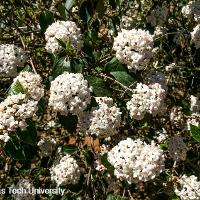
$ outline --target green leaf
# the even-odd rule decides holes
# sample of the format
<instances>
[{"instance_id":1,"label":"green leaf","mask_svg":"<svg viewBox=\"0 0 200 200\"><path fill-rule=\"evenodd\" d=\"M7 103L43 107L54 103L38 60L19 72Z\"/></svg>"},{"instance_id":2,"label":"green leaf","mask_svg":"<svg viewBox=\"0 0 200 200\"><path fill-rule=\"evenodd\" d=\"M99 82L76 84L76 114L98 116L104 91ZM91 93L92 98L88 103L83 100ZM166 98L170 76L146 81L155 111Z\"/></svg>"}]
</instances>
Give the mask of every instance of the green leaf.
<instances>
[{"instance_id":1,"label":"green leaf","mask_svg":"<svg viewBox=\"0 0 200 200\"><path fill-rule=\"evenodd\" d=\"M56 38L56 39L61 47L64 49L66 49L66 43L60 39Z\"/></svg>"},{"instance_id":2,"label":"green leaf","mask_svg":"<svg viewBox=\"0 0 200 200\"><path fill-rule=\"evenodd\" d=\"M191 132L190 130L191 134L191 136L198 142L200 143L200 127L195 126L191 124L190 125Z\"/></svg>"},{"instance_id":3,"label":"green leaf","mask_svg":"<svg viewBox=\"0 0 200 200\"><path fill-rule=\"evenodd\" d=\"M41 13L39 19L40 26L41 28L41 32L44 33L48 27L50 25L54 22L54 18L52 13L49 11L45 11Z\"/></svg>"},{"instance_id":4,"label":"green leaf","mask_svg":"<svg viewBox=\"0 0 200 200\"><path fill-rule=\"evenodd\" d=\"M8 92L8 95L15 95L20 93L25 94L27 93L26 89L22 86L20 82L18 80L12 84Z\"/></svg>"},{"instance_id":5,"label":"green leaf","mask_svg":"<svg viewBox=\"0 0 200 200\"><path fill-rule=\"evenodd\" d=\"M114 168L109 162L107 158L107 153L106 153L101 156L101 160L102 164L106 167L109 173L113 176L114 176Z\"/></svg>"},{"instance_id":6,"label":"green leaf","mask_svg":"<svg viewBox=\"0 0 200 200\"><path fill-rule=\"evenodd\" d=\"M86 148L84 148L82 152L86 161L88 164L92 164L94 161L94 155L91 151Z\"/></svg>"},{"instance_id":7,"label":"green leaf","mask_svg":"<svg viewBox=\"0 0 200 200\"><path fill-rule=\"evenodd\" d=\"M89 111L94 107L99 107L99 104L97 103L95 98L93 97L91 97L91 102L90 103L84 111Z\"/></svg>"},{"instance_id":8,"label":"green leaf","mask_svg":"<svg viewBox=\"0 0 200 200\"><path fill-rule=\"evenodd\" d=\"M62 145L62 150L63 152L71 155L72 154L78 151L78 148L76 146L72 145L64 145L63 147Z\"/></svg>"},{"instance_id":9,"label":"green leaf","mask_svg":"<svg viewBox=\"0 0 200 200\"><path fill-rule=\"evenodd\" d=\"M65 57L60 57L62 58L56 58L54 62L52 73L52 76L54 79L58 76L62 74L64 73L62 72L68 71L66 72L71 72L71 66L70 61L66 61Z\"/></svg>"},{"instance_id":10,"label":"green leaf","mask_svg":"<svg viewBox=\"0 0 200 200\"><path fill-rule=\"evenodd\" d=\"M57 9L61 17L63 17L63 19L67 20L67 15L68 13L67 12L64 4L60 2L59 4L58 2Z\"/></svg>"},{"instance_id":11,"label":"green leaf","mask_svg":"<svg viewBox=\"0 0 200 200\"><path fill-rule=\"evenodd\" d=\"M71 71L74 73L82 73L82 64L77 62L76 60L72 60L71 63Z\"/></svg>"},{"instance_id":12,"label":"green leaf","mask_svg":"<svg viewBox=\"0 0 200 200\"><path fill-rule=\"evenodd\" d=\"M131 75L124 71L117 71L109 73L114 76L116 80L123 84L123 85L128 86L129 86L135 82L135 80Z\"/></svg>"},{"instance_id":13,"label":"green leaf","mask_svg":"<svg viewBox=\"0 0 200 200\"><path fill-rule=\"evenodd\" d=\"M44 173L45 171L46 170L42 167L37 167L31 170L31 175L39 175Z\"/></svg>"},{"instance_id":14,"label":"green leaf","mask_svg":"<svg viewBox=\"0 0 200 200\"><path fill-rule=\"evenodd\" d=\"M109 62L107 62L104 68L104 70L108 72L119 71L123 71L127 72L127 70L126 66L122 64L118 61L116 57L112 58Z\"/></svg>"},{"instance_id":15,"label":"green leaf","mask_svg":"<svg viewBox=\"0 0 200 200\"><path fill-rule=\"evenodd\" d=\"M46 104L45 98L41 98L38 103L37 108L38 106L38 109L36 113L36 115L41 116L43 115L47 107L47 102Z\"/></svg>"},{"instance_id":16,"label":"green leaf","mask_svg":"<svg viewBox=\"0 0 200 200\"><path fill-rule=\"evenodd\" d=\"M104 4L104 0L98 0L97 7L96 8L96 12L97 12L100 19L103 17L106 9Z\"/></svg>"},{"instance_id":17,"label":"green leaf","mask_svg":"<svg viewBox=\"0 0 200 200\"><path fill-rule=\"evenodd\" d=\"M27 120L26 122L28 126L26 130L24 131L19 130L18 129L17 134L22 141L27 144L34 145L36 145L37 139L37 131L35 126L35 122L34 122L31 120Z\"/></svg>"},{"instance_id":18,"label":"green leaf","mask_svg":"<svg viewBox=\"0 0 200 200\"><path fill-rule=\"evenodd\" d=\"M180 106L182 107L183 112L189 112L190 110L190 105L189 101L185 100L182 100L179 105Z\"/></svg>"},{"instance_id":19,"label":"green leaf","mask_svg":"<svg viewBox=\"0 0 200 200\"><path fill-rule=\"evenodd\" d=\"M108 86L104 80L100 78L93 76L90 76L86 77L86 78L90 86L94 87L93 88L94 95L98 97L109 96L111 97L112 95L111 91L108 88Z\"/></svg>"},{"instance_id":20,"label":"green leaf","mask_svg":"<svg viewBox=\"0 0 200 200\"><path fill-rule=\"evenodd\" d=\"M14 159L15 160L28 160L32 159L35 153L36 153L36 149L29 145L21 143L19 139L15 136L12 136L6 144L4 148L6 155Z\"/></svg>"},{"instance_id":21,"label":"green leaf","mask_svg":"<svg viewBox=\"0 0 200 200\"><path fill-rule=\"evenodd\" d=\"M78 120L78 117L75 115L73 115L70 113L66 116L58 114L58 117L61 124L69 133L73 133L76 132Z\"/></svg>"},{"instance_id":22,"label":"green leaf","mask_svg":"<svg viewBox=\"0 0 200 200\"><path fill-rule=\"evenodd\" d=\"M123 199L119 196L117 196L113 194L109 194L106 199L107 200L121 200Z\"/></svg>"},{"instance_id":23,"label":"green leaf","mask_svg":"<svg viewBox=\"0 0 200 200\"><path fill-rule=\"evenodd\" d=\"M85 22L88 23L91 18L91 17L93 13L93 9L90 2L88 1L83 0L80 7L80 11L79 9L81 19Z\"/></svg>"},{"instance_id":24,"label":"green leaf","mask_svg":"<svg viewBox=\"0 0 200 200\"><path fill-rule=\"evenodd\" d=\"M73 6L75 2L75 0L66 0L65 5L66 10L70 10Z\"/></svg>"}]
</instances>

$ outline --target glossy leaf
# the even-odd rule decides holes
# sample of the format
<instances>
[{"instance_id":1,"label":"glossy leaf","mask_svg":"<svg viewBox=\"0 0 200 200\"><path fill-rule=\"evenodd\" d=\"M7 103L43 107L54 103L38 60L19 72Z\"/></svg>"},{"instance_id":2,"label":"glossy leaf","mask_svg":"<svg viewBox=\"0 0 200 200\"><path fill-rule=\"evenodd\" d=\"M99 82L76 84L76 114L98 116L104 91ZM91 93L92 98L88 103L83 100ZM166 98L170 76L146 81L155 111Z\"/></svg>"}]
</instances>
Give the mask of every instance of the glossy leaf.
<instances>
[{"instance_id":1,"label":"glossy leaf","mask_svg":"<svg viewBox=\"0 0 200 200\"><path fill-rule=\"evenodd\" d=\"M48 27L50 25L54 22L54 18L52 13L49 11L45 11L41 13L39 19L40 26L41 28L41 32L44 33Z\"/></svg>"},{"instance_id":2,"label":"glossy leaf","mask_svg":"<svg viewBox=\"0 0 200 200\"><path fill-rule=\"evenodd\" d=\"M198 142L200 143L200 127L195 126L191 124L190 125L191 132L190 130L191 134L191 136Z\"/></svg>"}]
</instances>

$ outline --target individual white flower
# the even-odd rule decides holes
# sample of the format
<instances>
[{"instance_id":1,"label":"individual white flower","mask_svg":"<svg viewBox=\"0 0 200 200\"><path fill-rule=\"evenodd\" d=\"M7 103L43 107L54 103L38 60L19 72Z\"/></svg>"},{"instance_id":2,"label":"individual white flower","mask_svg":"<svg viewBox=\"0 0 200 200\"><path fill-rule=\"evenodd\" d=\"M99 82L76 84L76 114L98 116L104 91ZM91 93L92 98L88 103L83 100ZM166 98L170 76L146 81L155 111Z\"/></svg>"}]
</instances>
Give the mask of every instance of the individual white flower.
<instances>
[{"instance_id":1,"label":"individual white flower","mask_svg":"<svg viewBox=\"0 0 200 200\"><path fill-rule=\"evenodd\" d=\"M25 94L21 94L20 92L20 94L9 96L2 102L0 104L0 131L1 131L5 130L9 132L14 131L18 128L22 129L20 130L25 130L27 126L26 119L31 118L33 115L37 110L37 101L29 100L25 98L26 96Z\"/></svg>"},{"instance_id":2,"label":"individual white flower","mask_svg":"<svg viewBox=\"0 0 200 200\"><path fill-rule=\"evenodd\" d=\"M42 84L42 79L39 74L36 74L32 72L23 71L25 72L22 72L14 79L12 84L11 87L16 84L17 81L19 81L19 82L22 86L27 92L28 97L29 96L36 101L39 101L44 95L44 86Z\"/></svg>"},{"instance_id":3,"label":"individual white flower","mask_svg":"<svg viewBox=\"0 0 200 200\"><path fill-rule=\"evenodd\" d=\"M51 156L52 152L54 151L56 147L56 143L55 139L48 137L45 138L40 140L37 145L38 145L38 146L40 150L39 154L40 154L41 157Z\"/></svg>"},{"instance_id":4,"label":"individual white flower","mask_svg":"<svg viewBox=\"0 0 200 200\"><path fill-rule=\"evenodd\" d=\"M53 81L51 83L50 91L49 106L53 108L54 111L59 112L63 115L67 115L69 112L77 115L84 111L87 107L88 104L90 104L91 98L90 94L91 90L92 89L88 87L88 82L84 79L83 75L79 73L73 74L75 73L70 73L66 72L61 75L60 75Z\"/></svg>"},{"instance_id":5,"label":"individual white flower","mask_svg":"<svg viewBox=\"0 0 200 200\"><path fill-rule=\"evenodd\" d=\"M120 62L128 65L128 69L131 70L142 70L150 60L152 58L153 40L153 35L152 35L147 31L145 31L141 29L135 30L137 29L128 30L122 29L122 31L118 33L118 36L114 38L113 50L116 51L116 57Z\"/></svg>"},{"instance_id":6,"label":"individual white flower","mask_svg":"<svg viewBox=\"0 0 200 200\"><path fill-rule=\"evenodd\" d=\"M83 115L79 117L79 122L81 131L92 135L96 135L101 138L103 138L111 136L117 133L121 120L121 114L120 109L116 107L116 106L113 102L112 98L104 97L96 97L96 101L99 105L99 108L95 107L91 109L92 110L84 113L83 114Z\"/></svg>"},{"instance_id":7,"label":"individual white flower","mask_svg":"<svg viewBox=\"0 0 200 200\"><path fill-rule=\"evenodd\" d=\"M181 199L182 200L200 200L200 183L197 179L197 177L193 175L189 176L184 175L178 179L177 182L179 184L175 184L174 188L175 194L179 196Z\"/></svg>"},{"instance_id":8,"label":"individual white flower","mask_svg":"<svg viewBox=\"0 0 200 200\"><path fill-rule=\"evenodd\" d=\"M189 3L182 8L182 13L185 18L192 19L190 18L194 17L194 20L198 22L199 20L200 22L200 2L198 1L190 1Z\"/></svg>"},{"instance_id":9,"label":"individual white flower","mask_svg":"<svg viewBox=\"0 0 200 200\"><path fill-rule=\"evenodd\" d=\"M19 189L23 189L23 192L15 193L17 194L12 194L12 198L13 196L15 200L35 200L35 195L37 194L31 193L29 192L33 190L31 189L35 189L34 188L33 184L28 180L26 179L22 179L13 187L12 188L12 189L19 190Z\"/></svg>"},{"instance_id":10,"label":"individual white flower","mask_svg":"<svg viewBox=\"0 0 200 200\"><path fill-rule=\"evenodd\" d=\"M78 165L77 164L76 160L69 155L63 156L58 165L53 166L50 170L51 176L51 180L56 182L57 186L68 184L77 184L80 178L80 175L81 171Z\"/></svg>"},{"instance_id":11,"label":"individual white flower","mask_svg":"<svg viewBox=\"0 0 200 200\"><path fill-rule=\"evenodd\" d=\"M61 40L66 43L69 43L73 49L73 50L77 52L80 51L83 46L83 42L82 35L80 29L81 28L78 28L75 22L69 21L57 21L49 26L46 31L45 34L45 40L47 41L45 49L50 53L56 53L60 51L62 49L57 39Z\"/></svg>"},{"instance_id":12,"label":"individual white flower","mask_svg":"<svg viewBox=\"0 0 200 200\"><path fill-rule=\"evenodd\" d=\"M97 159L94 164L95 164L95 169L100 172L103 172L108 169L103 165L99 159Z\"/></svg>"},{"instance_id":13,"label":"individual white flower","mask_svg":"<svg viewBox=\"0 0 200 200\"><path fill-rule=\"evenodd\" d=\"M152 10L151 14L147 17L147 21L150 23L151 23L152 26L162 26L166 21L168 14L168 9L169 8L165 7L156 6L156 8Z\"/></svg>"},{"instance_id":14,"label":"individual white flower","mask_svg":"<svg viewBox=\"0 0 200 200\"><path fill-rule=\"evenodd\" d=\"M0 45L0 77L15 77L17 74L17 67L22 67L26 61L27 59L27 58L24 51L20 48L16 46L13 44L4 44Z\"/></svg>"},{"instance_id":15,"label":"individual white flower","mask_svg":"<svg viewBox=\"0 0 200 200\"><path fill-rule=\"evenodd\" d=\"M164 158L163 151L153 142L149 145L139 139L135 140L130 139L132 138L127 138L127 139L120 142L109 152L108 153L108 160L114 167L114 175L121 180L125 180L129 183L132 183L145 182L155 178L157 176L163 171L164 167Z\"/></svg>"},{"instance_id":16,"label":"individual white flower","mask_svg":"<svg viewBox=\"0 0 200 200\"><path fill-rule=\"evenodd\" d=\"M172 160L178 161L182 160L182 161L186 160L187 152L188 149L186 145L183 140L183 138L177 135L175 136L174 136L169 140L169 144L168 148L170 157L174 159Z\"/></svg>"},{"instance_id":17,"label":"individual white flower","mask_svg":"<svg viewBox=\"0 0 200 200\"><path fill-rule=\"evenodd\" d=\"M130 112L131 119L132 118L138 120L144 119L143 118L146 113L149 113L153 115L154 116L162 112L163 112L165 95L166 92L159 83L152 84L150 85L146 85L141 83L137 83L136 89L133 90L132 100L131 98L131 100L127 102L127 108Z\"/></svg>"},{"instance_id":18,"label":"individual white flower","mask_svg":"<svg viewBox=\"0 0 200 200\"><path fill-rule=\"evenodd\" d=\"M194 112L198 113L200 110L200 102L199 98L193 95L191 95L190 98L190 104L191 102L190 106L190 110L193 112Z\"/></svg>"},{"instance_id":19,"label":"individual white flower","mask_svg":"<svg viewBox=\"0 0 200 200\"><path fill-rule=\"evenodd\" d=\"M193 30L193 32L191 32L191 37L192 41L195 45L195 46L197 49L200 48L200 24L198 24Z\"/></svg>"}]
</instances>

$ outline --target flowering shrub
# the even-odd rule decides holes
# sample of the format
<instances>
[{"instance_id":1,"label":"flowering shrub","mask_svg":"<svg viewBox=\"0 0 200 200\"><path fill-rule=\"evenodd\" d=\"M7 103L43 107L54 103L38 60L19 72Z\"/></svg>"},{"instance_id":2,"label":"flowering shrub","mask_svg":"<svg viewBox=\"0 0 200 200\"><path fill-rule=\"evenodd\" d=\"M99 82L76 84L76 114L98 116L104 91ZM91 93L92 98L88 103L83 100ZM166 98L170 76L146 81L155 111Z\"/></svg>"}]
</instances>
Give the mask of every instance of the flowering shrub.
<instances>
[{"instance_id":1,"label":"flowering shrub","mask_svg":"<svg viewBox=\"0 0 200 200\"><path fill-rule=\"evenodd\" d=\"M200 105L200 92L199 88L200 78L199 62L200 52L200 2L184 0L161 1L149 0L144 1L120 0L81 0L19 1L7 0L0 3L0 138L0 196L5 199L62 199L112 200L147 199L179 200L199 199L199 181ZM44 191L44 189L52 192L31 194L30 191ZM10 193L22 189L29 193ZM60 194L55 192L63 190Z\"/></svg>"}]
</instances>

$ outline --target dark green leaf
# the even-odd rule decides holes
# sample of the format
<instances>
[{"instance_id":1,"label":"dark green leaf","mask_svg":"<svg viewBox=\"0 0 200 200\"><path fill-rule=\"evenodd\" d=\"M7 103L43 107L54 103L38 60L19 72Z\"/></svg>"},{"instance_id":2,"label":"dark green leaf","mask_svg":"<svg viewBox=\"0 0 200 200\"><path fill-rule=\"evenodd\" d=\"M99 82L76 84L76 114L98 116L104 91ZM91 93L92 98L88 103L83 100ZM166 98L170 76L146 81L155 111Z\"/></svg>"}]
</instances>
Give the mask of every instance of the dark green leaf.
<instances>
[{"instance_id":1,"label":"dark green leaf","mask_svg":"<svg viewBox=\"0 0 200 200\"><path fill-rule=\"evenodd\" d=\"M105 154L101 156L101 160L102 164L106 167L109 173L113 176L114 176L114 168L109 162L107 158L107 154Z\"/></svg>"},{"instance_id":2,"label":"dark green leaf","mask_svg":"<svg viewBox=\"0 0 200 200\"><path fill-rule=\"evenodd\" d=\"M75 2L75 0L66 0L65 5L66 10L70 10L73 6Z\"/></svg>"},{"instance_id":3,"label":"dark green leaf","mask_svg":"<svg viewBox=\"0 0 200 200\"><path fill-rule=\"evenodd\" d=\"M42 167L37 167L31 170L31 175L39 175L44 173L45 169Z\"/></svg>"},{"instance_id":4,"label":"dark green leaf","mask_svg":"<svg viewBox=\"0 0 200 200\"><path fill-rule=\"evenodd\" d=\"M69 133L73 133L76 132L77 127L78 119L76 115L73 115L70 113L66 116L58 114L58 117L62 126L64 126L64 127Z\"/></svg>"},{"instance_id":5,"label":"dark green leaf","mask_svg":"<svg viewBox=\"0 0 200 200\"><path fill-rule=\"evenodd\" d=\"M64 49L66 49L66 43L60 39L56 38L56 39L61 47Z\"/></svg>"},{"instance_id":6,"label":"dark green leaf","mask_svg":"<svg viewBox=\"0 0 200 200\"><path fill-rule=\"evenodd\" d=\"M44 33L48 27L50 25L54 22L54 18L52 13L49 11L45 11L41 13L39 19L40 26L41 28L41 32Z\"/></svg>"},{"instance_id":7,"label":"dark green leaf","mask_svg":"<svg viewBox=\"0 0 200 200\"><path fill-rule=\"evenodd\" d=\"M90 104L88 105L85 111L89 111L94 107L99 107L99 105L96 101L94 97L92 97L91 100Z\"/></svg>"},{"instance_id":8,"label":"dark green leaf","mask_svg":"<svg viewBox=\"0 0 200 200\"><path fill-rule=\"evenodd\" d=\"M26 130L24 131L18 130L17 133L19 137L24 143L32 145L36 145L37 139L37 131L35 126L35 122L32 121L32 120L28 120L26 121L28 126Z\"/></svg>"},{"instance_id":9,"label":"dark green leaf","mask_svg":"<svg viewBox=\"0 0 200 200\"><path fill-rule=\"evenodd\" d=\"M88 164L92 164L94 161L94 155L91 151L86 148L84 148L82 152L86 161Z\"/></svg>"},{"instance_id":10,"label":"dark green leaf","mask_svg":"<svg viewBox=\"0 0 200 200\"><path fill-rule=\"evenodd\" d=\"M100 78L93 76L89 76L85 78L88 80L89 85L93 87L93 89L94 95L98 97L109 96L111 97L112 95L111 91L108 88L108 86L104 80Z\"/></svg>"},{"instance_id":11,"label":"dark green leaf","mask_svg":"<svg viewBox=\"0 0 200 200\"><path fill-rule=\"evenodd\" d=\"M106 9L104 4L104 0L98 0L97 7L96 8L96 12L97 12L100 19L104 16L105 10Z\"/></svg>"},{"instance_id":12,"label":"dark green leaf","mask_svg":"<svg viewBox=\"0 0 200 200\"><path fill-rule=\"evenodd\" d=\"M32 69L30 65L26 65L23 69L22 72L32 72Z\"/></svg>"},{"instance_id":13,"label":"dark green leaf","mask_svg":"<svg viewBox=\"0 0 200 200\"><path fill-rule=\"evenodd\" d=\"M196 141L200 143L200 127L195 126L191 124L190 123L191 135Z\"/></svg>"},{"instance_id":14,"label":"dark green leaf","mask_svg":"<svg viewBox=\"0 0 200 200\"><path fill-rule=\"evenodd\" d=\"M64 4L60 2L61 3L58 3L57 9L60 14L61 17L64 17L62 18L66 20L67 18L67 12Z\"/></svg>"},{"instance_id":15,"label":"dark green leaf","mask_svg":"<svg viewBox=\"0 0 200 200\"><path fill-rule=\"evenodd\" d=\"M180 106L181 106L183 111L185 112L189 112L190 110L190 105L189 101L185 100L183 100L180 102Z\"/></svg>"},{"instance_id":16,"label":"dark green leaf","mask_svg":"<svg viewBox=\"0 0 200 200\"><path fill-rule=\"evenodd\" d=\"M78 61L72 60L71 63L71 71L74 73L82 73L82 64L77 62Z\"/></svg>"},{"instance_id":17,"label":"dark green leaf","mask_svg":"<svg viewBox=\"0 0 200 200\"><path fill-rule=\"evenodd\" d=\"M88 23L91 18L93 10L90 2L88 1L83 0L80 7L80 16L83 21Z\"/></svg>"},{"instance_id":18,"label":"dark green leaf","mask_svg":"<svg viewBox=\"0 0 200 200\"><path fill-rule=\"evenodd\" d=\"M114 76L116 80L123 84L123 85L128 86L132 85L135 81L135 80L131 75L124 71L116 71L109 73Z\"/></svg>"},{"instance_id":19,"label":"dark green leaf","mask_svg":"<svg viewBox=\"0 0 200 200\"><path fill-rule=\"evenodd\" d=\"M15 136L12 136L8 142L6 144L4 148L6 155L14 159L15 160L28 160L32 159L35 153L35 148L32 146L26 144L22 144L19 139Z\"/></svg>"},{"instance_id":20,"label":"dark green leaf","mask_svg":"<svg viewBox=\"0 0 200 200\"><path fill-rule=\"evenodd\" d=\"M62 145L62 150L63 152L68 154L72 154L78 151L78 148L76 146L72 145L64 145L63 147Z\"/></svg>"},{"instance_id":21,"label":"dark green leaf","mask_svg":"<svg viewBox=\"0 0 200 200\"><path fill-rule=\"evenodd\" d=\"M44 98L41 98L38 103L38 109L36 113L36 115L41 116L43 115L47 107L47 104Z\"/></svg>"},{"instance_id":22,"label":"dark green leaf","mask_svg":"<svg viewBox=\"0 0 200 200\"><path fill-rule=\"evenodd\" d=\"M8 92L8 95L15 95L20 93L25 94L26 94L27 91L26 90L21 84L18 80L12 84Z\"/></svg>"},{"instance_id":23,"label":"dark green leaf","mask_svg":"<svg viewBox=\"0 0 200 200\"><path fill-rule=\"evenodd\" d=\"M54 62L53 70L52 71L52 75L54 79L58 76L62 74L63 74L64 71L71 72L71 68L70 61L66 61L65 58L66 57L62 57L60 58L56 58Z\"/></svg>"},{"instance_id":24,"label":"dark green leaf","mask_svg":"<svg viewBox=\"0 0 200 200\"><path fill-rule=\"evenodd\" d=\"M118 58L113 57L115 58L113 58L107 63L106 64L104 70L108 72L120 71L124 71L127 72L127 70L126 66L120 63L117 59Z\"/></svg>"},{"instance_id":25,"label":"dark green leaf","mask_svg":"<svg viewBox=\"0 0 200 200\"><path fill-rule=\"evenodd\" d=\"M117 9L115 8L117 7L116 0L109 0L109 4L111 5L113 9Z\"/></svg>"}]
</instances>

